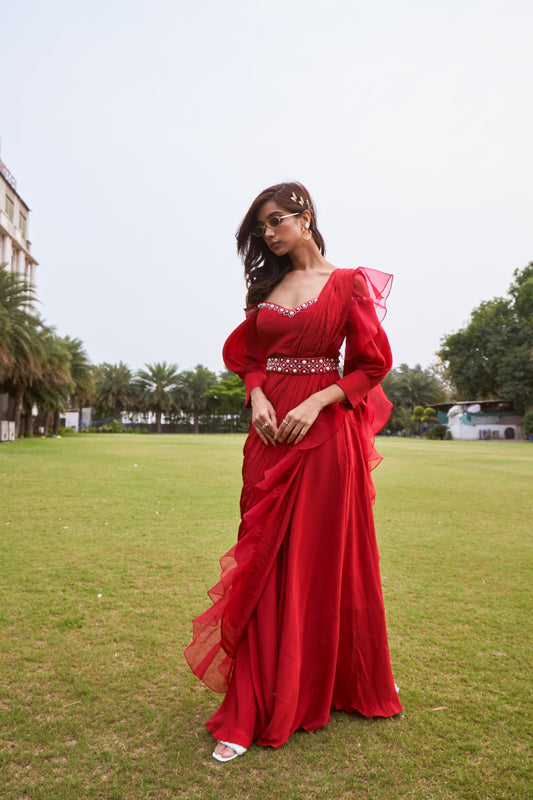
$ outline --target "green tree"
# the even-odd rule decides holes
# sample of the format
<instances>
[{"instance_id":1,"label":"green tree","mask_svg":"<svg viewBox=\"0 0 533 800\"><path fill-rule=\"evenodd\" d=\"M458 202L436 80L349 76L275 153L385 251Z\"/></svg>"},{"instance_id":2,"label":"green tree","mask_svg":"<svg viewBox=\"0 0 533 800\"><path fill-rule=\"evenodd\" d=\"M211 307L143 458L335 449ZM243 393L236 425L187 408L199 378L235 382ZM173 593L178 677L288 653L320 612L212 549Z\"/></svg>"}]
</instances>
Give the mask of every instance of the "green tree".
<instances>
[{"instance_id":1,"label":"green tree","mask_svg":"<svg viewBox=\"0 0 533 800\"><path fill-rule=\"evenodd\" d=\"M174 393L179 377L176 364L168 364L164 361L159 363L145 365L146 369L137 371L136 378L144 406L156 416L156 428L158 435L162 430L161 422L163 413L170 411L174 404Z\"/></svg>"},{"instance_id":2,"label":"green tree","mask_svg":"<svg viewBox=\"0 0 533 800\"><path fill-rule=\"evenodd\" d=\"M5 382L11 374L17 359L24 356L31 357L32 351L32 329L35 325L36 321L31 310L32 294L28 287L17 274L8 271L6 264L0 264L0 382Z\"/></svg>"},{"instance_id":3,"label":"green tree","mask_svg":"<svg viewBox=\"0 0 533 800\"><path fill-rule=\"evenodd\" d=\"M178 383L174 395L175 404L183 412L193 418L194 433L199 433L199 423L200 415L206 411L215 404L212 397L208 396L208 391L217 381L216 375L201 364L195 366L195 371L185 371L180 373Z\"/></svg>"},{"instance_id":4,"label":"green tree","mask_svg":"<svg viewBox=\"0 0 533 800\"><path fill-rule=\"evenodd\" d=\"M33 427L32 409L36 405L43 417L45 430L51 427L57 435L59 429L60 413L66 409L74 385L72 380L70 352L65 340L55 334L53 329L47 328L42 331L42 345L43 345L40 374L25 391L23 402L26 424L26 434L31 436Z\"/></svg>"},{"instance_id":5,"label":"green tree","mask_svg":"<svg viewBox=\"0 0 533 800\"><path fill-rule=\"evenodd\" d=\"M429 427L437 423L437 413L434 408L426 407L424 411L422 418L422 423L427 425Z\"/></svg>"},{"instance_id":6,"label":"green tree","mask_svg":"<svg viewBox=\"0 0 533 800\"><path fill-rule=\"evenodd\" d=\"M9 271L3 263L0 267L0 392L5 392L12 398L16 435L18 436L25 392L30 387L42 376L44 352L43 335L43 326L38 316L32 309L33 293L30 287L16 274Z\"/></svg>"},{"instance_id":7,"label":"green tree","mask_svg":"<svg viewBox=\"0 0 533 800\"><path fill-rule=\"evenodd\" d=\"M397 433L401 432L403 436L411 436L413 429L412 415L409 410L401 406L394 409L391 418L390 425L393 431Z\"/></svg>"},{"instance_id":8,"label":"green tree","mask_svg":"<svg viewBox=\"0 0 533 800\"><path fill-rule=\"evenodd\" d=\"M419 404L426 406L430 403L442 402L445 398L445 394L435 374L430 369L422 369L421 365L417 364L414 368L410 368L405 365L400 366L397 382L402 404L407 407L412 407Z\"/></svg>"},{"instance_id":9,"label":"green tree","mask_svg":"<svg viewBox=\"0 0 533 800\"><path fill-rule=\"evenodd\" d=\"M71 379L72 383L70 400L73 405L80 409L84 405L89 405L95 401L95 388L94 371L81 341L67 336L62 339L69 353Z\"/></svg>"},{"instance_id":10,"label":"green tree","mask_svg":"<svg viewBox=\"0 0 533 800\"><path fill-rule=\"evenodd\" d=\"M24 392L24 411L26 423L26 435L31 436L33 425L32 408L37 405L40 423L45 430L53 429L54 433L58 432L61 412L72 406L80 409L81 405L93 403L95 398L93 370L82 344L79 340L68 337L58 337L51 328L43 330L43 344L42 375Z\"/></svg>"},{"instance_id":11,"label":"green tree","mask_svg":"<svg viewBox=\"0 0 533 800\"><path fill-rule=\"evenodd\" d=\"M522 270L515 271L508 298L495 298L481 303L472 313L468 325L443 339L439 356L449 373L457 389L458 400L503 398L512 401L520 414L533 402L533 262Z\"/></svg>"},{"instance_id":12,"label":"green tree","mask_svg":"<svg viewBox=\"0 0 533 800\"><path fill-rule=\"evenodd\" d=\"M205 398L213 398L216 402L217 411L230 417L231 423L231 432L233 432L237 421L241 416L245 405L246 395L246 390L244 384L238 376L232 373L228 373L226 377L221 378L218 382L210 387L205 394Z\"/></svg>"},{"instance_id":13,"label":"green tree","mask_svg":"<svg viewBox=\"0 0 533 800\"><path fill-rule=\"evenodd\" d=\"M121 361L117 364L103 363L95 368L96 402L97 415L105 416L112 415L120 421L122 413L133 407L136 397L132 370Z\"/></svg>"},{"instance_id":14,"label":"green tree","mask_svg":"<svg viewBox=\"0 0 533 800\"><path fill-rule=\"evenodd\" d=\"M423 420L424 414L424 409L421 405L417 405L413 410L411 418L414 430L417 435L421 434Z\"/></svg>"},{"instance_id":15,"label":"green tree","mask_svg":"<svg viewBox=\"0 0 533 800\"><path fill-rule=\"evenodd\" d=\"M422 423L426 421L422 416L413 418L413 409L420 405L423 411L431 403L443 402L447 396L443 379L443 369L439 373L435 367L423 369L420 364L410 367L404 363L398 368L391 370L382 383L385 393L394 406L390 421L390 428L396 432L402 431L404 435L411 435L415 432L420 432Z\"/></svg>"},{"instance_id":16,"label":"green tree","mask_svg":"<svg viewBox=\"0 0 533 800\"><path fill-rule=\"evenodd\" d=\"M529 410L524 416L523 421L524 430L526 438L529 439L533 434L533 410Z\"/></svg>"},{"instance_id":17,"label":"green tree","mask_svg":"<svg viewBox=\"0 0 533 800\"><path fill-rule=\"evenodd\" d=\"M400 407L412 409L417 405L427 406L431 403L437 403L445 400L446 394L440 382L438 377L432 369L423 369L420 364L410 367L406 364L401 364L399 368L391 370L383 382L382 385L386 395L394 403L395 408Z\"/></svg>"}]
</instances>

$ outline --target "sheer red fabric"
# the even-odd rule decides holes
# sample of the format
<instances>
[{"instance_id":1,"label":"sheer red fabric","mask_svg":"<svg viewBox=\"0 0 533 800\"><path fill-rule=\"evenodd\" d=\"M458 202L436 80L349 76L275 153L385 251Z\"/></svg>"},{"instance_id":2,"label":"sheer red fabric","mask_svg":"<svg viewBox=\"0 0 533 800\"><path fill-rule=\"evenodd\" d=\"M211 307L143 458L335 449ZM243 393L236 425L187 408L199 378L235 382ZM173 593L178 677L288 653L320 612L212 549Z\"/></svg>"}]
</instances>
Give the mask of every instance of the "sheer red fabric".
<instances>
[{"instance_id":1,"label":"sheer red fabric","mask_svg":"<svg viewBox=\"0 0 533 800\"><path fill-rule=\"evenodd\" d=\"M381 461L373 439L387 421L391 406L379 384L392 366L390 347L381 326L392 277L381 272L361 269L334 271L316 301L289 316L286 309L276 306L251 308L245 321L229 336L224 348L225 364L244 379L248 391L261 385L280 419L306 397L334 382L342 387L348 400L325 408L300 445L264 446L252 427L245 443L240 527L237 544L221 559L221 579L209 592L213 605L193 621L193 640L184 653L191 668L213 691L227 692L222 705L206 726L218 738L248 747L253 740L278 748L298 728L313 730L327 724L331 708L362 713L366 716L391 716L401 711L390 664L372 509L375 491L369 472ZM295 357L336 356L345 340L344 374L293 375L265 372L266 358L277 354Z\"/></svg>"}]
</instances>

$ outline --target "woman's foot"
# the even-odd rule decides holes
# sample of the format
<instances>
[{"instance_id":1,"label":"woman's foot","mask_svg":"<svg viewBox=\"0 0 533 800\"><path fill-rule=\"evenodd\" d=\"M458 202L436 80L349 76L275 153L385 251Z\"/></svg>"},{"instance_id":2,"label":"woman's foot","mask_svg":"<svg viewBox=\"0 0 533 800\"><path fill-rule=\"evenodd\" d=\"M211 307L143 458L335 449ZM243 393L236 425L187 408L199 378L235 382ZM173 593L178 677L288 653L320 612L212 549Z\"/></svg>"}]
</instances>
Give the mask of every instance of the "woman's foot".
<instances>
[{"instance_id":1,"label":"woman's foot","mask_svg":"<svg viewBox=\"0 0 533 800\"><path fill-rule=\"evenodd\" d=\"M247 748L245 748L237 744L220 741L217 744L213 753L213 758L221 762L227 762L245 753Z\"/></svg>"}]
</instances>

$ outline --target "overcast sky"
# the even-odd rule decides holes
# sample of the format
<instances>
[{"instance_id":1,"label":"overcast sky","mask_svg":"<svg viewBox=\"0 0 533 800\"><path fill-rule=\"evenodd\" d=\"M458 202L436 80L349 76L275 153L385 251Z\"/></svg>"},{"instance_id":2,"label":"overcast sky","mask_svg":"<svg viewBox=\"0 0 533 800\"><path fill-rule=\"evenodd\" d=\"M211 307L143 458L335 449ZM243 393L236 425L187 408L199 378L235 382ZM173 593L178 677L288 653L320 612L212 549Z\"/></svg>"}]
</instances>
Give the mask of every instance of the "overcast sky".
<instances>
[{"instance_id":1,"label":"overcast sky","mask_svg":"<svg viewBox=\"0 0 533 800\"><path fill-rule=\"evenodd\" d=\"M515 271L533 260L533 47L533 3L529 0L304 0L258 3L247 0L96 0L92 2L23 0L1 5L2 79L0 86L1 158L17 180L17 189L32 210L29 225L43 316L61 334L81 338L93 362L123 360L134 368L163 359L187 370L199 362L218 372L222 367L221 348L226 335L243 319L244 283L233 236L253 197L264 187L285 180L302 180L314 198L329 260L339 267L366 266L395 274L386 323L396 363L430 365L443 336L460 328L480 301L505 294Z\"/></svg>"}]
</instances>

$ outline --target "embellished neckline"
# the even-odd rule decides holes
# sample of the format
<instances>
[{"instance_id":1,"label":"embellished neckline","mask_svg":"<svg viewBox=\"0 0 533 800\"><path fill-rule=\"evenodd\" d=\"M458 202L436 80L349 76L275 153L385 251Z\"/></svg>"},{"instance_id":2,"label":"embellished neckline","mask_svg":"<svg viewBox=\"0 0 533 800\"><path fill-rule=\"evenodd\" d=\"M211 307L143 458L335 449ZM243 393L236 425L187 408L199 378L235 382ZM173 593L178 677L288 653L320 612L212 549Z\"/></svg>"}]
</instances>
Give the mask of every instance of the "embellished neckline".
<instances>
[{"instance_id":1,"label":"embellished neckline","mask_svg":"<svg viewBox=\"0 0 533 800\"><path fill-rule=\"evenodd\" d=\"M283 315L290 317L294 317L298 312L315 303L321 298L326 288L336 273L343 271L338 268L334 268L330 274L326 282L319 293L318 297L310 300L292 309L287 308L275 303L264 301L245 308L245 314L247 317L263 308L274 310Z\"/></svg>"},{"instance_id":2,"label":"embellished neckline","mask_svg":"<svg viewBox=\"0 0 533 800\"><path fill-rule=\"evenodd\" d=\"M318 298L314 298L301 304L293 309L286 308L278 304L270 302L261 302L257 305L257 309L267 308L267 309L276 311L284 316L293 317L298 313L308 307L314 304L318 301Z\"/></svg>"}]
</instances>

